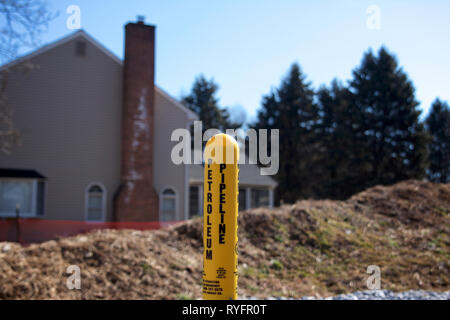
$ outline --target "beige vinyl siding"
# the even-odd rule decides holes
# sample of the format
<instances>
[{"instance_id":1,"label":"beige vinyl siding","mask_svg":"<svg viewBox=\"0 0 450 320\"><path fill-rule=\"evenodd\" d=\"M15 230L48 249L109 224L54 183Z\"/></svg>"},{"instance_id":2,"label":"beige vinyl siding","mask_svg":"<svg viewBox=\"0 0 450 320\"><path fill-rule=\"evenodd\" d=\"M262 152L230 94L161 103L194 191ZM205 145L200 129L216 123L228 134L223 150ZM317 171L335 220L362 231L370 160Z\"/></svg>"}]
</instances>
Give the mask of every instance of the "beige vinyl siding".
<instances>
[{"instance_id":1,"label":"beige vinyl siding","mask_svg":"<svg viewBox=\"0 0 450 320\"><path fill-rule=\"evenodd\" d=\"M86 40L86 57L75 57L75 40L59 45L31 59L37 68L25 75L15 72L11 73L7 95L14 112L14 123L22 135L22 146L14 147L10 156L0 154L0 168L34 169L48 178L45 218L85 220L85 192L88 185L93 182L101 182L107 190L107 220L112 219L113 197L119 185L120 175L121 110L122 98L122 66Z\"/></svg>"},{"instance_id":2,"label":"beige vinyl siding","mask_svg":"<svg viewBox=\"0 0 450 320\"><path fill-rule=\"evenodd\" d=\"M178 128L186 128L189 120L187 114L178 107L164 94L160 90L156 90L155 99L155 116L154 163L154 186L159 195L165 187L173 187L177 193L177 220L182 220L185 216L185 196L187 185L187 180L185 175L185 171L188 167L184 165L175 165L171 159L171 151L176 142L171 142L171 135L174 130Z\"/></svg>"}]
</instances>

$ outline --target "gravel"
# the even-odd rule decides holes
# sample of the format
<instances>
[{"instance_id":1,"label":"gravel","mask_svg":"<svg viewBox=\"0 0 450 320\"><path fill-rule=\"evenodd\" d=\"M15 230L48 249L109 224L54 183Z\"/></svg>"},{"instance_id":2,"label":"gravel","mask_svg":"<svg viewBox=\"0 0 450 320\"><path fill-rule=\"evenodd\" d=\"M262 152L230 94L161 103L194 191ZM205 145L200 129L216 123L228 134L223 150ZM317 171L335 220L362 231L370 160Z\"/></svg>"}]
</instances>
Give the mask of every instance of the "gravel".
<instances>
[{"instance_id":1,"label":"gravel","mask_svg":"<svg viewBox=\"0 0 450 320\"><path fill-rule=\"evenodd\" d=\"M324 298L317 297L311 296L306 296L299 299L283 297L268 297L267 300L450 300L450 291L443 292L439 292L420 290L413 290L402 292L395 293L389 290L369 290L365 291L360 291L348 294L343 294L335 296ZM260 299L255 297L240 297L240 299L245 300L255 300Z\"/></svg>"}]
</instances>

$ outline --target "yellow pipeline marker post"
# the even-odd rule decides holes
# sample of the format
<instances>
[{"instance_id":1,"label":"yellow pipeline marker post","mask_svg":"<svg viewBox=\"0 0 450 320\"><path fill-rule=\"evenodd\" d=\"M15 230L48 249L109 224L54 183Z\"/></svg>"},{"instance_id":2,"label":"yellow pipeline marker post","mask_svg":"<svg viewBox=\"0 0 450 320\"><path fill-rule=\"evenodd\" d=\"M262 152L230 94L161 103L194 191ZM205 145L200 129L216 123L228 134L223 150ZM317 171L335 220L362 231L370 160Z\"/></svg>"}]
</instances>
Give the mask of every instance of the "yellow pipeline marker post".
<instances>
[{"instance_id":1,"label":"yellow pipeline marker post","mask_svg":"<svg viewBox=\"0 0 450 320\"><path fill-rule=\"evenodd\" d=\"M225 134L216 134L206 144L204 157L205 161L204 176L204 208L203 212L204 220L203 284L203 300L237 300L237 250L238 246L237 229L238 199L238 169L239 147L235 139Z\"/></svg>"}]
</instances>

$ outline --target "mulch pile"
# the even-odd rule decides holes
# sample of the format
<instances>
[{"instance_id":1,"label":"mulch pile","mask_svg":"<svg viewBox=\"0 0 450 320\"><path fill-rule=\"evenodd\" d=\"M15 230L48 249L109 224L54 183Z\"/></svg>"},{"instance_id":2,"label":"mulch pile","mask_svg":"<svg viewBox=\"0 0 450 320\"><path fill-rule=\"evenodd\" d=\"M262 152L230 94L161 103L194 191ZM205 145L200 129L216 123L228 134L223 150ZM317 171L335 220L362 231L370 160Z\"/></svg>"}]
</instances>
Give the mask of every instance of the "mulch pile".
<instances>
[{"instance_id":1,"label":"mulch pile","mask_svg":"<svg viewBox=\"0 0 450 320\"><path fill-rule=\"evenodd\" d=\"M378 265L381 270L381 288L396 291L419 289L442 291L450 290L450 217L450 185L410 180L389 187L377 186L356 195L346 201L302 201L271 210L262 208L239 213L239 294L258 297L277 296L298 297L308 295L325 296L367 289L366 282L368 276L366 272L368 265ZM0 243L0 299L180 299L201 298L202 251L202 220L198 218L165 229L154 231L104 230L24 247L14 243ZM66 271L70 265L77 265L81 271L81 290L69 290L66 284L70 275Z\"/></svg>"}]
</instances>

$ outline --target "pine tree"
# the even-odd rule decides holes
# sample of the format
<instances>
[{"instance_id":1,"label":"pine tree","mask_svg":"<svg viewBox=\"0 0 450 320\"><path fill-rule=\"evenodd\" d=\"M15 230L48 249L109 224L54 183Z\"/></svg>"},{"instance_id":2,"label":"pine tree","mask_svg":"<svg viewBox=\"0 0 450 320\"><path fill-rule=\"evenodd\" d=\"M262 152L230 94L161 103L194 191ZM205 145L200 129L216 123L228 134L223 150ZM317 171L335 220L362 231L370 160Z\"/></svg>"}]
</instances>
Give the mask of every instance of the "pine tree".
<instances>
[{"instance_id":1,"label":"pine tree","mask_svg":"<svg viewBox=\"0 0 450 320\"><path fill-rule=\"evenodd\" d=\"M430 162L428 170L428 178L432 181L444 183L450 182L450 109L448 104L437 99L433 103L430 111L426 119L426 127L428 132L431 137L431 140L428 146L429 150L429 156Z\"/></svg>"},{"instance_id":2,"label":"pine tree","mask_svg":"<svg viewBox=\"0 0 450 320\"><path fill-rule=\"evenodd\" d=\"M277 190L277 197L284 202L293 202L301 198L314 197L317 185L314 180L315 176L315 170L314 161L317 153L314 133L318 116L317 107L314 103L314 93L309 82L306 82L306 78L302 73L298 64L293 64L287 75L283 80L279 89L274 90L263 98L262 108L257 115L257 122L252 126L256 129L280 129L280 167L276 178L279 183Z\"/></svg>"},{"instance_id":3,"label":"pine tree","mask_svg":"<svg viewBox=\"0 0 450 320\"><path fill-rule=\"evenodd\" d=\"M235 123L230 120L230 116L228 112L225 108L220 108L217 97L218 85L212 80L207 80L203 75L199 75L195 80L190 94L182 99L182 103L197 114L202 122L203 130L204 131L211 128L216 128L223 132L227 129L234 129L242 126L242 123Z\"/></svg>"},{"instance_id":4,"label":"pine tree","mask_svg":"<svg viewBox=\"0 0 450 320\"><path fill-rule=\"evenodd\" d=\"M321 145L320 159L317 163L318 168L321 172L320 180L318 182L321 186L318 196L324 198L342 199L351 196L355 191L359 191L355 182L357 179L355 168L361 163L359 158L364 152L364 146L357 142L358 123L361 121L357 118L358 113L353 104L351 92L338 81L333 79L330 87L323 86L316 92L320 117L318 126L319 130L318 134L320 139Z\"/></svg>"},{"instance_id":5,"label":"pine tree","mask_svg":"<svg viewBox=\"0 0 450 320\"><path fill-rule=\"evenodd\" d=\"M355 134L355 142L366 146L366 152L359 157L358 178L356 182L361 189L378 184L392 184L401 180L412 178L420 178L424 176L427 163L427 136L423 124L419 122L420 111L417 109L418 103L415 98L413 85L404 72L398 65L397 61L385 48L381 48L375 57L370 50L365 54L361 64L353 73L353 78L350 82L350 89L353 94L353 102L358 112L356 116L361 122L356 124L361 128Z\"/></svg>"}]
</instances>

